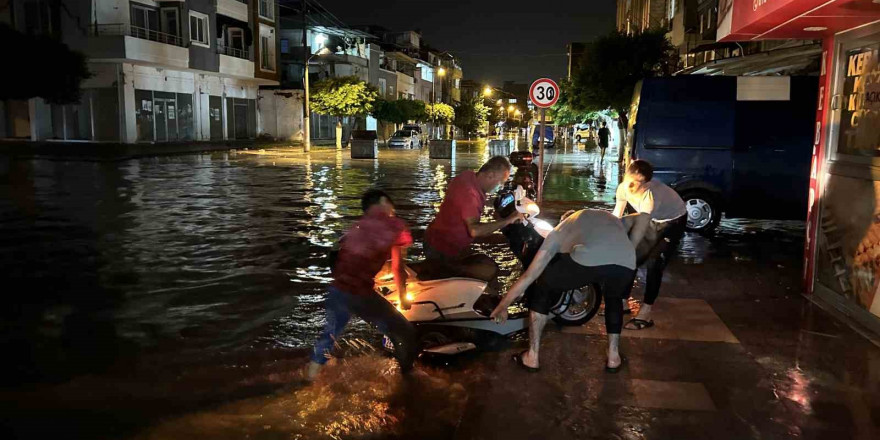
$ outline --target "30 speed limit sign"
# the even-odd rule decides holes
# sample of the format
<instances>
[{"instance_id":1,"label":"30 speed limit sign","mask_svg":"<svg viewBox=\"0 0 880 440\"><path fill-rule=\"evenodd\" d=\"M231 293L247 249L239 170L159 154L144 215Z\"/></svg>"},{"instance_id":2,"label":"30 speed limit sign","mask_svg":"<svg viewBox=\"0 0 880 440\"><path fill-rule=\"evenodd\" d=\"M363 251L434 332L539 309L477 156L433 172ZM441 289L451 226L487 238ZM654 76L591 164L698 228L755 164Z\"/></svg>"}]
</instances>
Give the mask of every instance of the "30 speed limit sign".
<instances>
[{"instance_id":1,"label":"30 speed limit sign","mask_svg":"<svg viewBox=\"0 0 880 440\"><path fill-rule=\"evenodd\" d=\"M533 82L530 88L529 93L530 99L535 106L539 108L547 108L551 107L557 102L560 93L559 86L552 79L546 78L542 78Z\"/></svg>"}]
</instances>

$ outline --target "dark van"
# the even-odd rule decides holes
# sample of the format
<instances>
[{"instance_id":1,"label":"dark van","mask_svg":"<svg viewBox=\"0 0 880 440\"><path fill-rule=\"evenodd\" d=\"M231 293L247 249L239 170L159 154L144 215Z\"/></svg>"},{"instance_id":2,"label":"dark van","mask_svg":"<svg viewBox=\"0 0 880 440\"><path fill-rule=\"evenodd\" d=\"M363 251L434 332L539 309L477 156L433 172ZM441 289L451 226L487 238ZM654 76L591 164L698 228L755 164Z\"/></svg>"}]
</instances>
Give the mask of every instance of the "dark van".
<instances>
[{"instance_id":1,"label":"dark van","mask_svg":"<svg viewBox=\"0 0 880 440\"><path fill-rule=\"evenodd\" d=\"M631 106L626 149L628 159L644 159L653 164L657 178L676 190L687 204L688 230L710 233L718 225L722 212L729 218L804 219L806 214L809 176L817 102L818 80L814 77L759 77L677 76L647 79L637 84Z\"/></svg>"}]
</instances>

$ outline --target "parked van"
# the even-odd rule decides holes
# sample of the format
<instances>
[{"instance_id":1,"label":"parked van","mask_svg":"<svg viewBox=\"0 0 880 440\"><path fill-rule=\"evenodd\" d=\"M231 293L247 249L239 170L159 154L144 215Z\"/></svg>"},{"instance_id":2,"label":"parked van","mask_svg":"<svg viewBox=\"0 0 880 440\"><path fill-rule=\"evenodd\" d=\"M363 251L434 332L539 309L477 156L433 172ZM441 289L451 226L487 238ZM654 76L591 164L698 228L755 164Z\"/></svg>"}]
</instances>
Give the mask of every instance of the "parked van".
<instances>
[{"instance_id":1,"label":"parked van","mask_svg":"<svg viewBox=\"0 0 880 440\"><path fill-rule=\"evenodd\" d=\"M818 81L816 77L759 77L677 76L647 79L637 84L630 110L626 151L628 160L643 159L654 165L654 176L676 190L687 205L689 231L710 232L717 226L723 212L729 218L804 219L806 215L809 177L816 112Z\"/></svg>"},{"instance_id":2,"label":"parked van","mask_svg":"<svg viewBox=\"0 0 880 440\"><path fill-rule=\"evenodd\" d=\"M555 143L554 126L550 125L545 125L544 142L544 148L553 148ZM534 125L532 129L531 144L533 148L539 148L539 141L540 125Z\"/></svg>"}]
</instances>

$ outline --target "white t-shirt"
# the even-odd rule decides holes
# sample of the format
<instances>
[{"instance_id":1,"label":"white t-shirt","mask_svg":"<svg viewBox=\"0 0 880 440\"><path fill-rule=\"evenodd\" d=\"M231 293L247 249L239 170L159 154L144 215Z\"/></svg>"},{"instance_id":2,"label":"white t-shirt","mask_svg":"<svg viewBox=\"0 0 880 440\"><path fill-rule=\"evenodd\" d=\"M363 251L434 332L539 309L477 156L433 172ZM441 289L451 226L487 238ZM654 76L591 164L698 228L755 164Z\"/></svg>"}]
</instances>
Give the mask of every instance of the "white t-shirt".
<instances>
[{"instance_id":1,"label":"white t-shirt","mask_svg":"<svg viewBox=\"0 0 880 440\"><path fill-rule=\"evenodd\" d=\"M674 190L658 180L651 180L646 185L647 187L641 195L630 194L622 183L617 189L616 196L617 201L625 201L629 204L639 213L650 214L652 220L656 222L664 222L676 219L687 214L684 202Z\"/></svg>"},{"instance_id":2,"label":"white t-shirt","mask_svg":"<svg viewBox=\"0 0 880 440\"><path fill-rule=\"evenodd\" d=\"M554 229L546 238L540 249L552 254L561 253L569 253L572 259L580 265L590 267L608 265L617 265L632 269L636 268L635 251L621 220L609 212L589 209L584 209L571 215L558 225Z\"/></svg>"}]
</instances>

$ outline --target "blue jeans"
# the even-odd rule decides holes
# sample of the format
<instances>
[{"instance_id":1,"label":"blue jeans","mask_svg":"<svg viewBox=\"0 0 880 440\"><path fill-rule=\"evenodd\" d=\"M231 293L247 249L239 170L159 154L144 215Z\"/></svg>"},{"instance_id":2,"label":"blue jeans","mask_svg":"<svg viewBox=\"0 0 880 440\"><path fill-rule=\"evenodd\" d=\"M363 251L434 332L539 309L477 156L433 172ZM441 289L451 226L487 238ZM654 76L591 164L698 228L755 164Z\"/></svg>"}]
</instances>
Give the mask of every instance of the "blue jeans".
<instances>
[{"instance_id":1,"label":"blue jeans","mask_svg":"<svg viewBox=\"0 0 880 440\"><path fill-rule=\"evenodd\" d=\"M335 345L339 335L343 332L353 313L378 328L379 331L390 338L394 344L395 349L394 354L404 372L411 369L417 353L415 329L393 305L376 293L368 295L360 295L350 294L331 286L325 302L326 316L326 325L314 347L311 360L322 365L327 362L327 356Z\"/></svg>"}]
</instances>

